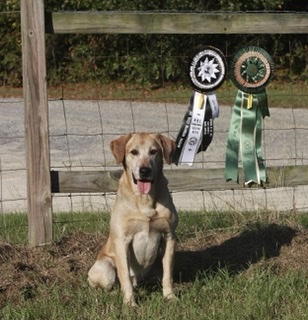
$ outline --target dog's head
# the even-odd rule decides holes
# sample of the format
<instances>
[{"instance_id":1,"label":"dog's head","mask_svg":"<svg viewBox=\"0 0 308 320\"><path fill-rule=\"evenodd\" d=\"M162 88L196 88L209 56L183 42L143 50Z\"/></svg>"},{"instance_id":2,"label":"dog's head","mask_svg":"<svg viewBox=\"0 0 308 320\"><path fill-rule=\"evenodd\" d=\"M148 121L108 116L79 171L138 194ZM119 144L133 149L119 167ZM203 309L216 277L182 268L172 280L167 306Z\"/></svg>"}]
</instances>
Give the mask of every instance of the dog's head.
<instances>
[{"instance_id":1,"label":"dog's head","mask_svg":"<svg viewBox=\"0 0 308 320\"><path fill-rule=\"evenodd\" d=\"M133 185L135 185L135 190L140 193L145 194L149 193L153 184L162 170L164 160L170 165L172 161L172 155L175 149L175 142L172 140L160 134L138 133L134 133L119 137L111 142L111 150L118 163L122 163L124 168L129 175Z\"/></svg>"}]
</instances>

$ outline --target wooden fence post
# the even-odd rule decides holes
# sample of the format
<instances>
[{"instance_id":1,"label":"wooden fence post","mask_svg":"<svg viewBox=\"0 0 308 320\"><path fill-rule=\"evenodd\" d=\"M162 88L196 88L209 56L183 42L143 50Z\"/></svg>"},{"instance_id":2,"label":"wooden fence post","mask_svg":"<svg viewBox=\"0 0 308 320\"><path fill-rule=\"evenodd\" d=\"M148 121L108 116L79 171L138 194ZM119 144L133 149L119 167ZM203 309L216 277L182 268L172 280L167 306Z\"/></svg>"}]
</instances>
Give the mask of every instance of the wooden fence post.
<instances>
[{"instance_id":1,"label":"wooden fence post","mask_svg":"<svg viewBox=\"0 0 308 320\"><path fill-rule=\"evenodd\" d=\"M45 31L44 0L21 0L21 25L22 39L23 73L24 106L25 118L26 155L27 175L28 222L29 245L33 246L43 245L52 242L51 190L50 171L49 139L48 136L48 112L46 70L45 39Z\"/></svg>"}]
</instances>

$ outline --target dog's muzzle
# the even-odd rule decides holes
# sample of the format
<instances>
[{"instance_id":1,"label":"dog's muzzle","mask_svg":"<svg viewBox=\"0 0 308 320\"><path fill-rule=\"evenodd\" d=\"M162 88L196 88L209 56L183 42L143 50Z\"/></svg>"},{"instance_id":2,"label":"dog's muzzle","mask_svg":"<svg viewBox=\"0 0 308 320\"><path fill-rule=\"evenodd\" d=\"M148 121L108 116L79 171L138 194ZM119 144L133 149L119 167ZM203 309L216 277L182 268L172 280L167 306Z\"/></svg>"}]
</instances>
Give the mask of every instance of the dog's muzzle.
<instances>
[{"instance_id":1,"label":"dog's muzzle","mask_svg":"<svg viewBox=\"0 0 308 320\"><path fill-rule=\"evenodd\" d=\"M150 192L153 181L152 175L153 173L151 168L147 167L141 167L139 170L139 179L136 179L133 173L133 180L136 185L137 185L139 192L143 194L147 194Z\"/></svg>"}]
</instances>

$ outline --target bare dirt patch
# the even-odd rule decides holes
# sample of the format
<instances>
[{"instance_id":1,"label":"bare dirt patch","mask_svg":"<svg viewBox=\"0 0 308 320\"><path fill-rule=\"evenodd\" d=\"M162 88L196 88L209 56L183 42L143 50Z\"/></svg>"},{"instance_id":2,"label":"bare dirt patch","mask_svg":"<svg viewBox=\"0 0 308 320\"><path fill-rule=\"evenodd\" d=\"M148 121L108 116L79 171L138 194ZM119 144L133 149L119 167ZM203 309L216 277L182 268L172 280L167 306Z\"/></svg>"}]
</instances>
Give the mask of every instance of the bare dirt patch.
<instances>
[{"instance_id":1,"label":"bare dirt patch","mask_svg":"<svg viewBox=\"0 0 308 320\"><path fill-rule=\"evenodd\" d=\"M292 227L273 224L264 226L255 224L238 233L213 233L198 239L187 239L179 242L176 254L174 275L176 284L192 282L199 273L209 271L214 272L221 268L226 268L236 274L250 269L253 265L260 264L270 265L276 272L280 274L293 270L307 271L308 260L307 256L308 236L308 230L300 230ZM94 260L99 247L107 238L98 233L92 234L81 232L77 232L64 237L56 244L43 247L32 248L12 245L0 242L0 310L9 302L18 304L20 299L33 299L40 294L45 294L41 292L56 284L65 286L67 284L78 287L81 278L85 281L87 272Z\"/></svg>"}]
</instances>

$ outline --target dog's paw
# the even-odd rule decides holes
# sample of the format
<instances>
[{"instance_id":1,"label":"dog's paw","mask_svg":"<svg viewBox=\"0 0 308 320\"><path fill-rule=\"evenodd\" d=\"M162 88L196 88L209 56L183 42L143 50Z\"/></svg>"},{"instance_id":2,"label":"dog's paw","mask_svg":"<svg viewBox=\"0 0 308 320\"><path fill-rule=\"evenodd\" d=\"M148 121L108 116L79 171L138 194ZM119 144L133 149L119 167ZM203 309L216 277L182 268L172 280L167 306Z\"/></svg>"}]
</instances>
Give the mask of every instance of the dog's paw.
<instances>
[{"instance_id":1,"label":"dog's paw","mask_svg":"<svg viewBox=\"0 0 308 320\"><path fill-rule=\"evenodd\" d=\"M112 289L116 279L116 273L114 268L112 264L112 260L108 258L103 258L105 259L97 260L94 264L90 269L88 273L88 281L91 287L95 287L99 286L109 291Z\"/></svg>"},{"instance_id":2,"label":"dog's paw","mask_svg":"<svg viewBox=\"0 0 308 320\"><path fill-rule=\"evenodd\" d=\"M131 297L124 297L123 302L126 306L132 307L134 308L138 306L133 296L129 296Z\"/></svg>"},{"instance_id":3,"label":"dog's paw","mask_svg":"<svg viewBox=\"0 0 308 320\"><path fill-rule=\"evenodd\" d=\"M178 301L178 299L174 293L172 292L168 292L170 293L164 293L164 299L166 299L168 301L176 301L174 302Z\"/></svg>"},{"instance_id":4,"label":"dog's paw","mask_svg":"<svg viewBox=\"0 0 308 320\"><path fill-rule=\"evenodd\" d=\"M90 278L91 277L88 277L88 281L89 285L93 288L96 288L97 287L97 283L93 282Z\"/></svg>"}]
</instances>

